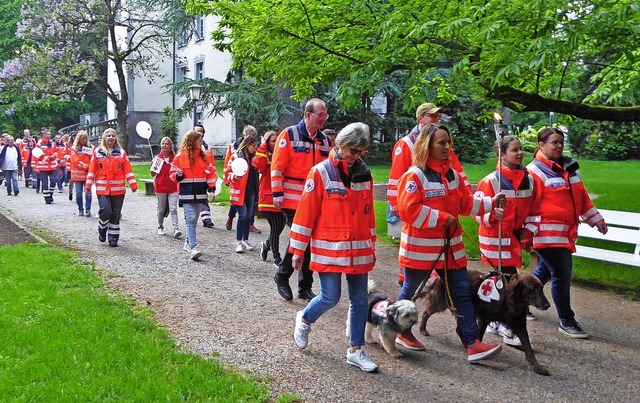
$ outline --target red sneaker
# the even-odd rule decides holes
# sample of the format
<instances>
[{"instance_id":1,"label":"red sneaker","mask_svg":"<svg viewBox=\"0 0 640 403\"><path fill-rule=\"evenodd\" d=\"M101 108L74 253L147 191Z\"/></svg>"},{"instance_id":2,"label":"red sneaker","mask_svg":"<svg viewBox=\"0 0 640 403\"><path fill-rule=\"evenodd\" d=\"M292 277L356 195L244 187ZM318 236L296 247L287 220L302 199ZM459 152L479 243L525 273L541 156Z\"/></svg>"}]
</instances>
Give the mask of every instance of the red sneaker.
<instances>
[{"instance_id":1,"label":"red sneaker","mask_svg":"<svg viewBox=\"0 0 640 403\"><path fill-rule=\"evenodd\" d=\"M419 341L415 337L412 333L411 328L402 333L398 333L394 342L408 349L412 350L421 351L425 350L425 346Z\"/></svg>"},{"instance_id":2,"label":"red sneaker","mask_svg":"<svg viewBox=\"0 0 640 403\"><path fill-rule=\"evenodd\" d=\"M250 232L258 234L261 234L261 230L255 227L255 225L251 225L253 226L250 226Z\"/></svg>"},{"instance_id":3,"label":"red sneaker","mask_svg":"<svg viewBox=\"0 0 640 403\"><path fill-rule=\"evenodd\" d=\"M490 344L490 345L482 343L480 340L476 340L475 343L467 347L468 357L468 361L472 363L485 359L491 358L501 351L501 344Z\"/></svg>"}]
</instances>

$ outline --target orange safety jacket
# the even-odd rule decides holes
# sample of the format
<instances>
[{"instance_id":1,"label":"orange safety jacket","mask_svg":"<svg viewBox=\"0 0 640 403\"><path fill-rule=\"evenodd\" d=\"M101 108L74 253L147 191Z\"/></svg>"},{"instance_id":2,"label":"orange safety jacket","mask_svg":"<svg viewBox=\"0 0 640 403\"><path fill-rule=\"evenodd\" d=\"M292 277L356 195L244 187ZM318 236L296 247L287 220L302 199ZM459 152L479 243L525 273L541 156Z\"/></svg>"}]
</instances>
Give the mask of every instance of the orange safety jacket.
<instances>
[{"instance_id":1,"label":"orange safety jacket","mask_svg":"<svg viewBox=\"0 0 640 403\"><path fill-rule=\"evenodd\" d=\"M311 254L310 269L317 272L333 272L349 274L363 274L372 270L375 263L376 226L373 199L373 181L369 169L363 161L359 158L349 170L345 162L333 150L330 157L312 168L306 180L300 202L291 227L289 252L302 256L309 245Z\"/></svg>"},{"instance_id":2,"label":"orange safety jacket","mask_svg":"<svg viewBox=\"0 0 640 403\"><path fill-rule=\"evenodd\" d=\"M251 166L249 166L247 172L240 177L231 171L228 173L230 192L230 203L237 206L240 206L244 205L245 196L247 191L248 180L250 175L255 175L254 184L258 185L258 172ZM237 159L245 159L245 155L240 152L236 152L231 157L229 161L229 167ZM257 189L255 188L249 190L250 192L255 193ZM251 165L251 161L248 161L248 164Z\"/></svg>"},{"instance_id":3,"label":"orange safety jacket","mask_svg":"<svg viewBox=\"0 0 640 403\"><path fill-rule=\"evenodd\" d=\"M81 146L80 151L72 148L69 157L71 165L70 167L71 177L71 181L76 182L85 182L87 178L89 167L93 152L93 147L91 146L85 148ZM87 152L89 148L92 152Z\"/></svg>"},{"instance_id":4,"label":"orange safety jacket","mask_svg":"<svg viewBox=\"0 0 640 403\"><path fill-rule=\"evenodd\" d=\"M387 190L387 200L391 206L397 206L397 185L399 178L413 165L412 158L414 146L419 134L419 129L417 124L409 133L397 141L394 146L391 158L392 164L389 175ZM451 149L449 156L451 167L458 173L465 188L471 193L472 189L465 172L456 154Z\"/></svg>"},{"instance_id":5,"label":"orange safety jacket","mask_svg":"<svg viewBox=\"0 0 640 403\"><path fill-rule=\"evenodd\" d=\"M31 166L31 154L33 149L28 147L29 146L23 146L23 144L21 144L20 151L21 157L22 167L25 168L28 166Z\"/></svg>"},{"instance_id":6,"label":"orange safety jacket","mask_svg":"<svg viewBox=\"0 0 640 403\"><path fill-rule=\"evenodd\" d=\"M188 204L207 204L207 191L215 189L216 176L214 167L206 156L204 160L198 155L195 156L193 166L190 162L188 153L180 152L173 160L173 165L183 171L183 175L179 177L173 168L170 175L171 180L179 184L179 205Z\"/></svg>"},{"instance_id":7,"label":"orange safety jacket","mask_svg":"<svg viewBox=\"0 0 640 403\"><path fill-rule=\"evenodd\" d=\"M532 206L525 228L529 229L534 235L533 244L534 249L555 247L568 249L575 253L575 243L577 236L577 230L580 217L592 227L604 219L593 204L578 172L578 163L564 156L563 166L546 158L542 152L538 152L534 160L527 167L534 180L534 185L540 192L540 202Z\"/></svg>"},{"instance_id":8,"label":"orange safety jacket","mask_svg":"<svg viewBox=\"0 0 640 403\"><path fill-rule=\"evenodd\" d=\"M90 191L94 182L96 186L96 194L110 196L124 195L126 193L125 186L125 179L132 191L137 191L137 184L126 152L116 145L110 153L106 150L100 147L95 150L89 165L89 169L86 181L85 189Z\"/></svg>"},{"instance_id":9,"label":"orange safety jacket","mask_svg":"<svg viewBox=\"0 0 640 403\"><path fill-rule=\"evenodd\" d=\"M512 170L503 165L501 170L500 181L498 179L498 169L488 175L479 182L476 191L475 195L494 197L499 191L506 195L506 203L504 207L504 219L499 221L492 217L490 213L486 213L482 216L477 216L476 220L480 225L478 232L482 263L498 268L498 259L501 255L502 266L522 267L521 246L518 231L523 227L532 204L536 203L534 189L534 181L524 167Z\"/></svg>"},{"instance_id":10,"label":"orange safety jacket","mask_svg":"<svg viewBox=\"0 0 640 403\"><path fill-rule=\"evenodd\" d=\"M271 185L271 154L267 149L267 144L263 144L257 149L256 154L252 160L252 165L258 172L260 175L259 184L258 211L281 212L273 204L272 190Z\"/></svg>"},{"instance_id":11,"label":"orange safety jacket","mask_svg":"<svg viewBox=\"0 0 640 403\"><path fill-rule=\"evenodd\" d=\"M426 172L414 165L398 180L398 210L402 225L399 258L400 267L421 270L441 269L445 267L445 256L443 252L446 238L445 221L451 215L457 220L460 214L474 216L492 212L492 199L471 194L462 186L458 172L451 168L448 160L440 160L430 157L427 162ZM459 224L450 235L450 244L448 258L448 269L461 269L468 265L462 237L462 230Z\"/></svg>"},{"instance_id":12,"label":"orange safety jacket","mask_svg":"<svg viewBox=\"0 0 640 403\"><path fill-rule=\"evenodd\" d=\"M58 151L56 146L49 140L41 139L38 143L36 147L41 149L43 151L43 155L38 159L32 157L32 167L39 172L43 172L54 171L58 168Z\"/></svg>"},{"instance_id":13,"label":"orange safety jacket","mask_svg":"<svg viewBox=\"0 0 640 403\"><path fill-rule=\"evenodd\" d=\"M234 142L236 143L229 144L226 151L225 157L223 163L223 183L229 186L229 175L231 172L230 161L231 157L235 152L237 146L240 142Z\"/></svg>"},{"instance_id":14,"label":"orange safety jacket","mask_svg":"<svg viewBox=\"0 0 640 403\"><path fill-rule=\"evenodd\" d=\"M308 134L304 120L301 120L297 125L288 127L279 134L276 143L271 162L271 177L273 198L283 200L283 209L296 209L303 191L305 180L311 168L328 157L331 150L331 140L319 130L312 134Z\"/></svg>"}]
</instances>

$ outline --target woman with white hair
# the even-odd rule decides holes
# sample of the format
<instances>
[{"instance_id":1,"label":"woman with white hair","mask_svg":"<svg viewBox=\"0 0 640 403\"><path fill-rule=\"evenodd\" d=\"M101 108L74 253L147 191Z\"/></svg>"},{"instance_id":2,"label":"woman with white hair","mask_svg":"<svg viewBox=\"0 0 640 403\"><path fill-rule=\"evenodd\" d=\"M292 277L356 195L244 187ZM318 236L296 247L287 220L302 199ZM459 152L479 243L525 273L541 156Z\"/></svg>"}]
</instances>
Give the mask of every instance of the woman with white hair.
<instances>
[{"instance_id":1,"label":"woman with white hair","mask_svg":"<svg viewBox=\"0 0 640 403\"><path fill-rule=\"evenodd\" d=\"M350 304L349 313L350 345L346 353L347 364L355 366L366 372L376 372L378 367L361 348L365 343L364 337L368 311L368 273L374 268L376 235L375 216L373 202L373 181L370 170L360 157L366 154L370 142L369 127L363 123L351 123L340 131L328 159L314 166L307 177L290 233L290 250L293 254L292 264L296 270L300 270L305 250L310 243L311 254L310 270L317 272L320 280L320 294L314 297L305 308L297 313L294 334L294 340L300 349L306 348L311 327L322 315L337 304L340 300L342 274L346 275Z\"/></svg>"}]
</instances>

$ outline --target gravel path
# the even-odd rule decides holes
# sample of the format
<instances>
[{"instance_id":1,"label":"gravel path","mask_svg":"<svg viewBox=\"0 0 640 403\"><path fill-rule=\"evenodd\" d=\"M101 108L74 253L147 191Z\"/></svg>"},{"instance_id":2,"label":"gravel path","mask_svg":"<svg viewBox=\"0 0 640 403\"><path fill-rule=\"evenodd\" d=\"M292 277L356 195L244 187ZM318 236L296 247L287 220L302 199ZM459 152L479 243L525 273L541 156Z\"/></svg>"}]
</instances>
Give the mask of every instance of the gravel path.
<instances>
[{"instance_id":1,"label":"gravel path","mask_svg":"<svg viewBox=\"0 0 640 403\"><path fill-rule=\"evenodd\" d=\"M555 309L536 313L539 320L529 323L529 330L539 361L550 369L551 377L537 376L526 364L523 353L506 346L498 357L481 365L469 365L455 333L453 319L446 313L436 315L429 320L432 336L420 339L427 345L427 352L406 351L404 359L393 359L378 345L367 346L367 350L381 369L380 374L367 374L345 364L345 352L348 344L343 332L348 304L344 285L343 301L313 326L308 349L299 352L292 339L295 312L306 304L301 300L286 302L277 295L273 281L274 268L271 261L261 262L257 251L240 255L233 252L235 233L224 229L227 208L212 206L213 229L198 227L199 243L204 254L201 262L191 262L182 251L182 241L156 235L154 197L128 193L125 200L119 248L111 248L97 241L96 218L76 217L76 202L68 202L66 193L54 194L55 203L49 206L31 189L21 189L20 197L0 197L0 211L30 229L40 231L56 242L72 249L107 273L106 280L123 293L154 310L158 321L168 329L181 347L206 357L216 356L223 362L267 380L273 392L274 400L283 393L295 393L310 402L527 401L638 401L640 394L640 304L605 292L573 288L573 305L579 321L593 336L587 340L572 340L559 335ZM379 245L377 266L371 275L380 290L396 296L397 247ZM264 234L250 236L254 245L266 239L266 220L256 220ZM479 262L470 262L470 268L480 268ZM317 280L313 289L318 292Z\"/></svg>"}]
</instances>

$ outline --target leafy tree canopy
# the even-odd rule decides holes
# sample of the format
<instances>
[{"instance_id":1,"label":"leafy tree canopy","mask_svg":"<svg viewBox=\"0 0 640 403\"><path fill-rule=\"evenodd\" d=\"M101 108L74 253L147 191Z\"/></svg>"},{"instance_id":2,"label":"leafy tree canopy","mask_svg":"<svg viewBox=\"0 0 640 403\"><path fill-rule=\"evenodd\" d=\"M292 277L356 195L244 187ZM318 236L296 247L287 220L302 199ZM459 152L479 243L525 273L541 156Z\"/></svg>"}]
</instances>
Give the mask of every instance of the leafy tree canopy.
<instances>
[{"instance_id":1,"label":"leafy tree canopy","mask_svg":"<svg viewBox=\"0 0 640 403\"><path fill-rule=\"evenodd\" d=\"M220 28L212 34L218 48L232 52L235 68L243 68L247 75L260 81L271 78L293 88L297 99L310 96L317 85L340 82L337 96L345 105L358 106L361 94L373 94L387 75L400 71L408 73L408 92L404 95L406 112L412 110L424 99L425 88L434 85L427 74L441 68L452 68L452 79L480 99L494 99L517 111L553 111L589 119L627 121L640 120L640 107L636 106L639 97L640 73L640 5L635 0L539 0L489 1L345 0L306 1L302 0L252 1L218 0L186 0L187 12L199 14L214 14L220 16Z\"/></svg>"}]
</instances>

